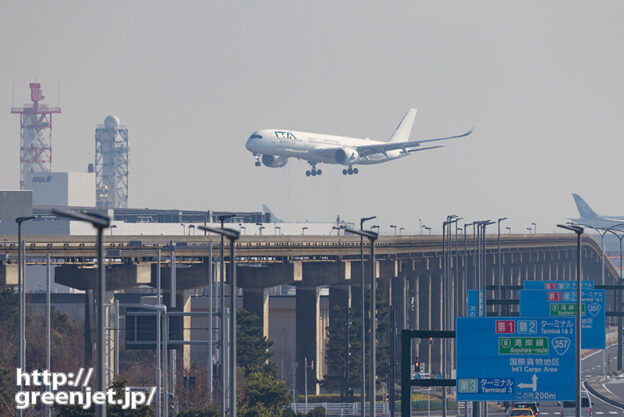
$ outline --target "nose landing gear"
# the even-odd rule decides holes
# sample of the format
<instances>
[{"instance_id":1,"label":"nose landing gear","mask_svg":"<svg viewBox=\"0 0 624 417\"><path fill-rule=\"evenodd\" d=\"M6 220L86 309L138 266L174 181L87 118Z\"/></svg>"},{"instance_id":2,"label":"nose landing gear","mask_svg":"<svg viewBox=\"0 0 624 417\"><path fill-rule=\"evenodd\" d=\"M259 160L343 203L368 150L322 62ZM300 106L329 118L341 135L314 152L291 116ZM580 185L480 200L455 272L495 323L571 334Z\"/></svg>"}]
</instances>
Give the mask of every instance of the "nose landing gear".
<instances>
[{"instance_id":1,"label":"nose landing gear","mask_svg":"<svg viewBox=\"0 0 624 417\"><path fill-rule=\"evenodd\" d=\"M261 165L260 159L260 155L254 155L256 159L255 165L256 167L260 167Z\"/></svg>"},{"instance_id":2,"label":"nose landing gear","mask_svg":"<svg viewBox=\"0 0 624 417\"><path fill-rule=\"evenodd\" d=\"M352 168L350 165L348 169L343 169L342 171L343 175L351 175L358 174L358 168Z\"/></svg>"}]
</instances>

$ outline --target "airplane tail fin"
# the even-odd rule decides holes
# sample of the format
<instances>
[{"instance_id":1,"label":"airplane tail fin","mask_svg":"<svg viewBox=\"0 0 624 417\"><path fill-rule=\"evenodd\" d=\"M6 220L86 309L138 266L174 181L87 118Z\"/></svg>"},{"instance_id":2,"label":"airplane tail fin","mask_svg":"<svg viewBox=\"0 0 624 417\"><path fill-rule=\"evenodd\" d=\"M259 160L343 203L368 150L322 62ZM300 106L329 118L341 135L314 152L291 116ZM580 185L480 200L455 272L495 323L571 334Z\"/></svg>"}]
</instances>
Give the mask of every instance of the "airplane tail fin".
<instances>
[{"instance_id":1,"label":"airplane tail fin","mask_svg":"<svg viewBox=\"0 0 624 417\"><path fill-rule=\"evenodd\" d=\"M397 142L408 141L413 125L416 115L418 109L411 108L407 112L395 130L391 137L389 141L392 142Z\"/></svg>"},{"instance_id":2,"label":"airplane tail fin","mask_svg":"<svg viewBox=\"0 0 624 417\"><path fill-rule=\"evenodd\" d=\"M577 209L581 218L597 218L599 217L596 212L594 212L588 204L577 194L573 194L574 199L577 207Z\"/></svg>"},{"instance_id":3,"label":"airplane tail fin","mask_svg":"<svg viewBox=\"0 0 624 417\"><path fill-rule=\"evenodd\" d=\"M263 212L270 215L271 222L276 223L280 223L284 222L282 220L277 218L273 212L269 209L269 207L263 204L262 206Z\"/></svg>"}]
</instances>

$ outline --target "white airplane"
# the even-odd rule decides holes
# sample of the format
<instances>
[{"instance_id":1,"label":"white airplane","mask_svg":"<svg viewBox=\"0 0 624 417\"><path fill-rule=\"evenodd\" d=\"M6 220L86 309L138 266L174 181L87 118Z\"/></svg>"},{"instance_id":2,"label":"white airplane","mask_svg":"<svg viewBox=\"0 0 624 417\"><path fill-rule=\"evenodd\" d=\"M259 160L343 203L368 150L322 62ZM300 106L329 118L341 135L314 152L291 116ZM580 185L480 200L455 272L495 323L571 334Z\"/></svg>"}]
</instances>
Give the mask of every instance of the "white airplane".
<instances>
[{"instance_id":1,"label":"white airplane","mask_svg":"<svg viewBox=\"0 0 624 417\"><path fill-rule=\"evenodd\" d=\"M611 228L616 229L624 229L624 217L620 216L598 215L584 200L579 194L572 194L580 217L576 219L570 219L572 222L592 228L601 229L607 229Z\"/></svg>"},{"instance_id":2,"label":"white airplane","mask_svg":"<svg viewBox=\"0 0 624 417\"><path fill-rule=\"evenodd\" d=\"M336 164L346 166L342 171L343 175L358 174L358 168L352 166L360 164L364 165L381 163L407 156L414 152L444 147L441 145L421 147L422 144L464 137L470 135L474 129L459 135L439 138L419 140L409 140L417 109L409 109L393 133L388 142L373 140L366 138L358 138L276 129L264 129L254 132L247 141L245 146L256 158L256 166L264 165L274 168L279 168L285 166L289 157L306 160L311 166L311 170L306 171L307 176L322 175L322 170L316 168L317 163Z\"/></svg>"}]
</instances>

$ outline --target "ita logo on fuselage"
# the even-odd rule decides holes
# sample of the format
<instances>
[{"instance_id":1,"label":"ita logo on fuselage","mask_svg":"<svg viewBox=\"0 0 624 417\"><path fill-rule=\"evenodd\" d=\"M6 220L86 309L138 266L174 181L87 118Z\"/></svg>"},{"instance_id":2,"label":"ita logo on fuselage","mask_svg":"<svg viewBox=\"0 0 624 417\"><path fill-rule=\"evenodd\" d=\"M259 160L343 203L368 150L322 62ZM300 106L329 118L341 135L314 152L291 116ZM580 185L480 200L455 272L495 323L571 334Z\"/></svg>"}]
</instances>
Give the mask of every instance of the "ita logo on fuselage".
<instances>
[{"instance_id":1,"label":"ita logo on fuselage","mask_svg":"<svg viewBox=\"0 0 624 417\"><path fill-rule=\"evenodd\" d=\"M288 131L274 131L275 134L278 140L278 142L282 143L289 142L295 142L297 139L293 133Z\"/></svg>"}]
</instances>

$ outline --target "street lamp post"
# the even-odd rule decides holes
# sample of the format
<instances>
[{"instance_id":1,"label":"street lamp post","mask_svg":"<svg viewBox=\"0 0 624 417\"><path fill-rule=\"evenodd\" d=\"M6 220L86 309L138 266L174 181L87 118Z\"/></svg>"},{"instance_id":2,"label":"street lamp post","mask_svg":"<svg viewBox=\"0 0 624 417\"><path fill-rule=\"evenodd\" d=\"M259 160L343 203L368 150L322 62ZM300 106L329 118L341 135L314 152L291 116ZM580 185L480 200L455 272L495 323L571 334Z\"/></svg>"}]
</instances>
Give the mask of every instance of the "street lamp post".
<instances>
[{"instance_id":1,"label":"street lamp post","mask_svg":"<svg viewBox=\"0 0 624 417\"><path fill-rule=\"evenodd\" d=\"M459 269L460 271L459 262L459 253L458 232L464 231L459 225L458 220L455 224L455 289L455 296L454 309L455 307L454 318L455 318L461 314L461 307L463 303L462 289L462 285L460 285L459 276ZM453 326L454 329L454 323Z\"/></svg>"},{"instance_id":2,"label":"street lamp post","mask_svg":"<svg viewBox=\"0 0 624 417\"><path fill-rule=\"evenodd\" d=\"M508 219L507 217L497 218L497 243L498 247L497 268L497 278L499 289L499 299L501 300L503 299L502 264L501 265L502 259L501 249L500 236L500 230L501 222ZM503 308L501 304L501 316Z\"/></svg>"},{"instance_id":3,"label":"street lamp post","mask_svg":"<svg viewBox=\"0 0 624 417\"><path fill-rule=\"evenodd\" d=\"M396 237L397 233L397 227L396 225L392 225L391 223L390 228L393 228L394 230L394 234Z\"/></svg>"},{"instance_id":4,"label":"street lamp post","mask_svg":"<svg viewBox=\"0 0 624 417\"><path fill-rule=\"evenodd\" d=\"M106 290L106 286L104 264L104 250L103 233L104 229L110 226L110 217L94 213L87 214L57 209L52 209L53 213L66 218L87 222L97 229L98 277L98 281L96 285L97 291L97 333L96 344L97 358L96 375L97 377L96 390L101 392L105 391L105 370L104 366L105 352L104 339L105 341L105 321L104 317L105 311L104 301ZM100 404L96 406L96 417L106 417L106 404Z\"/></svg>"},{"instance_id":5,"label":"street lamp post","mask_svg":"<svg viewBox=\"0 0 624 417\"><path fill-rule=\"evenodd\" d=\"M617 326L618 330L617 335L618 339L617 358L617 369L620 370L622 369L622 316L618 314L617 319ZM620 287L622 280L622 239L624 238L624 234L618 234L614 229L609 231L618 238L619 242L619 278L617 283ZM622 299L621 294L621 290L617 289L615 297L616 301L616 307L615 309L617 313L620 313L621 309Z\"/></svg>"},{"instance_id":6,"label":"street lamp post","mask_svg":"<svg viewBox=\"0 0 624 417\"><path fill-rule=\"evenodd\" d=\"M236 344L236 293L237 289L236 276L235 242L240 236L239 231L228 228L216 228L200 226L201 229L210 232L219 234L222 238L227 237L230 242L230 312L231 310L230 328L230 408L229 406L230 416L236 416L236 389L237 385L236 380L237 367ZM222 413L224 412L225 404L222 404ZM223 258L220 260L223 262Z\"/></svg>"},{"instance_id":7,"label":"street lamp post","mask_svg":"<svg viewBox=\"0 0 624 417\"><path fill-rule=\"evenodd\" d=\"M480 274L481 288L483 289L484 305L484 316L485 314L485 303L487 287L486 278L486 261L485 257L486 255L486 230L487 226L496 223L488 219L480 222L480 225L482 229L481 238L481 261ZM484 411L485 415L487 415L487 402L486 404L486 408Z\"/></svg>"},{"instance_id":8,"label":"street lamp post","mask_svg":"<svg viewBox=\"0 0 624 417\"><path fill-rule=\"evenodd\" d=\"M213 320L214 316L213 301L213 250L213 246L211 242L209 246L208 279L209 283L208 290L209 305L208 308L209 312L208 333L209 338L208 349L208 398L209 402L212 402L213 396Z\"/></svg>"},{"instance_id":9,"label":"street lamp post","mask_svg":"<svg viewBox=\"0 0 624 417\"><path fill-rule=\"evenodd\" d=\"M365 221L375 218L376 216L368 218L362 218L360 222L361 230L357 230L346 227L345 231L361 236L361 257L363 265L363 237L370 239L371 282L371 291L370 304L371 318L370 322L371 340L371 363L370 390L369 400L370 406L370 413L371 417L375 417L375 411L376 391L375 387L376 371L376 316L375 312L376 308L375 304L376 288L376 270L375 253L374 249L378 234L374 232L362 230ZM364 271L362 267L362 311L364 312L365 308L364 291ZM362 342L364 342L365 332L365 317L363 313L362 322ZM365 367L365 358L364 343L362 343L362 360L363 372ZM365 383L363 378L362 391L362 400L364 400L364 391ZM364 405L362 402L362 408L361 415L365 416ZM364 372L361 374L364 376Z\"/></svg>"},{"instance_id":10,"label":"street lamp post","mask_svg":"<svg viewBox=\"0 0 624 417\"><path fill-rule=\"evenodd\" d=\"M536 222L532 222L531 224L533 227L534 234L536 234Z\"/></svg>"},{"instance_id":11,"label":"street lamp post","mask_svg":"<svg viewBox=\"0 0 624 417\"><path fill-rule=\"evenodd\" d=\"M442 228L443 270L442 283L443 297L442 314L443 318L441 326L443 330L448 330L450 326L450 319L449 310L451 302L450 287L451 280L449 276L450 263L447 257L446 248L447 232L449 235L449 250L450 248L450 238L451 234L450 229L451 224L458 220L458 216L454 215L449 215L443 224ZM443 338L442 345L442 369L443 377L447 378L447 365L446 361L447 349L447 340ZM447 417L447 410L446 397L447 391L446 387L443 387L442 408L442 416Z\"/></svg>"},{"instance_id":12,"label":"street lamp post","mask_svg":"<svg viewBox=\"0 0 624 417\"><path fill-rule=\"evenodd\" d=\"M600 234L601 238L601 285L605 286L605 268L604 264L605 260L604 243L604 238L606 234L610 232L619 227L624 226L624 222L620 223L616 223L605 229L593 227L585 225L584 226L588 227L594 230ZM606 365L606 349L602 349L603 363L603 371L606 375L607 372Z\"/></svg>"},{"instance_id":13,"label":"street lamp post","mask_svg":"<svg viewBox=\"0 0 624 417\"><path fill-rule=\"evenodd\" d=\"M309 228L307 226L303 226L305 227L302 227L302 235L305 235L305 231Z\"/></svg>"},{"instance_id":14,"label":"street lamp post","mask_svg":"<svg viewBox=\"0 0 624 417\"><path fill-rule=\"evenodd\" d=\"M161 384L162 364L164 361L164 369L167 369L168 364L167 359L167 355L169 335L167 323L168 319L167 314L167 307L159 301L157 305L144 304L138 303L133 303L123 304L127 308L136 308L150 310L155 310L157 314L156 337L156 353L157 387L156 385L157 396L155 410L156 417L160 417L163 412L165 417L168 416L167 384L165 384L165 404L164 411L161 403L163 397ZM164 355L161 354L161 350L164 350ZM161 333L161 327L164 330ZM164 325L163 323L164 316Z\"/></svg>"},{"instance_id":15,"label":"street lamp post","mask_svg":"<svg viewBox=\"0 0 624 417\"><path fill-rule=\"evenodd\" d=\"M194 224L190 224L188 227L188 235L191 236L191 230L193 230L193 236L194 234L194 230L196 226Z\"/></svg>"},{"instance_id":16,"label":"street lamp post","mask_svg":"<svg viewBox=\"0 0 624 417\"><path fill-rule=\"evenodd\" d=\"M425 228L423 229L428 230L430 236L431 234L431 227L425 226L423 227Z\"/></svg>"},{"instance_id":17,"label":"street lamp post","mask_svg":"<svg viewBox=\"0 0 624 417\"><path fill-rule=\"evenodd\" d=\"M26 356L25 319L26 312L25 303L26 303L25 294L24 256L24 247L21 234L22 223L33 219L37 216L25 216L14 219L18 225L18 290L19 322L19 352L18 357L19 367L23 373L26 371L26 366L25 362ZM23 383L20 377L19 386L19 391L23 392ZM18 416L21 417L23 414L23 410L18 409Z\"/></svg>"},{"instance_id":18,"label":"street lamp post","mask_svg":"<svg viewBox=\"0 0 624 417\"><path fill-rule=\"evenodd\" d=\"M556 226L577 233L577 265L576 276L577 280L576 299L576 352L576 384L575 388L576 410L576 417L581 417L580 409L581 411L581 398L580 394L581 386L580 382L581 370L581 236L584 230L583 227L572 225L563 225L559 224Z\"/></svg>"},{"instance_id":19,"label":"street lamp post","mask_svg":"<svg viewBox=\"0 0 624 417\"><path fill-rule=\"evenodd\" d=\"M466 289L468 289L468 275L467 252L467 231L469 226L473 226L473 232L474 230L474 226L475 222L471 222L473 223L466 223L463 225L464 239L464 257L463 278L464 284ZM467 309L465 308L463 310L463 314L466 314ZM464 302L464 308L466 305Z\"/></svg>"},{"instance_id":20,"label":"street lamp post","mask_svg":"<svg viewBox=\"0 0 624 417\"><path fill-rule=\"evenodd\" d=\"M508 234L511 234L511 228L510 226L506 226L505 228L508 232Z\"/></svg>"},{"instance_id":21,"label":"street lamp post","mask_svg":"<svg viewBox=\"0 0 624 417\"><path fill-rule=\"evenodd\" d=\"M220 346L219 355L220 368L221 402L221 417L225 417L226 413L226 372L227 368L225 362L226 337L225 326L225 282L224 259L224 235L220 234L220 279L221 283L220 288L219 312L220 310L219 331ZM225 220L235 217L235 213L223 215L217 217L223 230ZM206 226L204 227L199 227L203 230L210 232L211 230Z\"/></svg>"},{"instance_id":22,"label":"street lamp post","mask_svg":"<svg viewBox=\"0 0 624 417\"><path fill-rule=\"evenodd\" d=\"M364 266L363 243L363 235L360 235L361 275L361 348L362 361L361 376L361 413L362 417L365 416L365 402L366 380L365 376L366 366L365 354L366 350L365 345L366 336L365 321L366 314L365 303L365 281ZM363 232L363 224L367 221L375 219L377 216L371 216L369 217L364 217L360 219L360 231ZM349 231L349 228L345 227L345 231ZM378 230L379 226L377 226Z\"/></svg>"}]
</instances>

